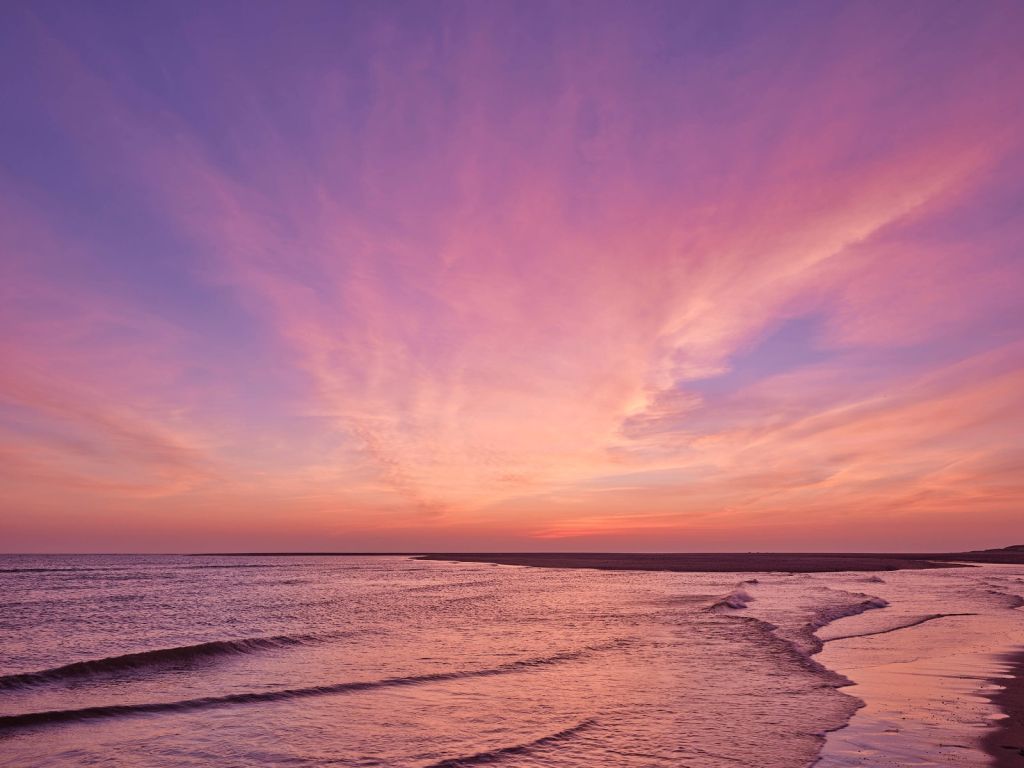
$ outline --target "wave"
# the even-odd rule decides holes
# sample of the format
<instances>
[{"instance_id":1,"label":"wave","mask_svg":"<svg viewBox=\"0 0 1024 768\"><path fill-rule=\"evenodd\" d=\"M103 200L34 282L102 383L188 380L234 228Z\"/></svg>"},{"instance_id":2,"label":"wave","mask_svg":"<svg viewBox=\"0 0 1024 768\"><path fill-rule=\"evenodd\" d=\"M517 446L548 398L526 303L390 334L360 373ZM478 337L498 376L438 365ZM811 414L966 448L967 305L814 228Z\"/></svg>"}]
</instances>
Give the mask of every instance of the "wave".
<instances>
[{"instance_id":1,"label":"wave","mask_svg":"<svg viewBox=\"0 0 1024 768\"><path fill-rule=\"evenodd\" d=\"M855 598L860 598L857 602L820 608L814 613L812 618L802 629L798 636L803 642L798 644L799 649L808 656L815 655L823 649L823 640L816 635L816 631L839 619L855 616L870 610L885 608L890 604L882 598L861 593L846 593Z\"/></svg>"},{"instance_id":2,"label":"wave","mask_svg":"<svg viewBox=\"0 0 1024 768\"><path fill-rule=\"evenodd\" d=\"M587 719L573 726L535 740L515 745L477 753L457 758L448 759L431 764L426 768L459 768L496 762L508 757L527 753L536 748L568 739L597 724L595 719Z\"/></svg>"},{"instance_id":3,"label":"wave","mask_svg":"<svg viewBox=\"0 0 1024 768\"><path fill-rule=\"evenodd\" d=\"M330 685L199 698L186 700L122 705L111 705L63 710L49 710L13 715L0 716L0 732L29 727L144 714L176 713L225 707L238 704L262 703L358 692L386 688L411 686L466 679L496 676L528 671L580 659L592 653L625 645L621 640L551 655L515 661L488 668L387 678L372 681L339 683Z\"/></svg>"},{"instance_id":4,"label":"wave","mask_svg":"<svg viewBox=\"0 0 1024 768\"><path fill-rule=\"evenodd\" d=\"M816 630L839 619L858 615L868 610L885 608L889 606L889 602L882 598L861 593L850 593L853 597L862 598L857 602L843 605L826 607L815 612L814 617L810 623Z\"/></svg>"},{"instance_id":5,"label":"wave","mask_svg":"<svg viewBox=\"0 0 1024 768\"><path fill-rule=\"evenodd\" d=\"M755 599L748 592L740 587L738 587L728 594L722 597L710 605L706 610L713 613L724 613L747 608L749 603ZM754 583L749 581L744 583Z\"/></svg>"},{"instance_id":6,"label":"wave","mask_svg":"<svg viewBox=\"0 0 1024 768\"><path fill-rule=\"evenodd\" d=\"M831 687L849 686L852 682L844 676L829 669L812 657L824 648L823 640L816 635L817 630L841 618L857 615L866 611L887 607L889 602L879 597L842 590L825 589L838 595L848 597L850 601L822 606L811 612L809 619L805 623L796 625L778 626L755 616L737 615L737 611L747 607L752 598L741 586L747 582L742 582L735 590L704 609L712 613L726 614L730 619L754 623L764 633L767 642L776 643L809 671L824 678Z\"/></svg>"},{"instance_id":7,"label":"wave","mask_svg":"<svg viewBox=\"0 0 1024 768\"><path fill-rule=\"evenodd\" d=\"M1016 586L992 583L986 580L982 585L984 588L980 592L984 599L1006 609L1015 609L1024 607L1024 596L1020 595L1016 590ZM1011 582L1007 578L1003 581Z\"/></svg>"},{"instance_id":8,"label":"wave","mask_svg":"<svg viewBox=\"0 0 1024 768\"><path fill-rule=\"evenodd\" d=\"M918 626L925 623L939 619L958 616L973 616L978 615L973 613L940 613L925 615L904 623L884 629L860 633L844 635L826 638L821 642L828 642L886 634L900 630Z\"/></svg>"},{"instance_id":9,"label":"wave","mask_svg":"<svg viewBox=\"0 0 1024 768\"><path fill-rule=\"evenodd\" d=\"M17 689L58 682L72 681L95 676L146 668L156 668L230 655L246 654L255 652L308 644L324 639L326 635L283 635L272 637L260 637L213 641L197 644L158 649L83 661L33 672L0 676L0 690Z\"/></svg>"}]
</instances>

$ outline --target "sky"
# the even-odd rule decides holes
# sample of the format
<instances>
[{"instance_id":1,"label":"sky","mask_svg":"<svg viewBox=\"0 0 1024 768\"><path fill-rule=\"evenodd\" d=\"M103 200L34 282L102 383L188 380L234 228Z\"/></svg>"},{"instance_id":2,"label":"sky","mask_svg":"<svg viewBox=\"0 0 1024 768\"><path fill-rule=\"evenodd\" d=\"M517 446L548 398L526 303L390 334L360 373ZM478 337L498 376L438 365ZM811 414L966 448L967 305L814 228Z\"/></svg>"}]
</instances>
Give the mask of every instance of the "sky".
<instances>
[{"instance_id":1,"label":"sky","mask_svg":"<svg viewBox=\"0 0 1024 768\"><path fill-rule=\"evenodd\" d=\"M798 551L952 550L1024 543L1024 26L1021 2L311 2L10 2L0 8L0 551L40 552L343 550L354 551Z\"/></svg>"}]
</instances>

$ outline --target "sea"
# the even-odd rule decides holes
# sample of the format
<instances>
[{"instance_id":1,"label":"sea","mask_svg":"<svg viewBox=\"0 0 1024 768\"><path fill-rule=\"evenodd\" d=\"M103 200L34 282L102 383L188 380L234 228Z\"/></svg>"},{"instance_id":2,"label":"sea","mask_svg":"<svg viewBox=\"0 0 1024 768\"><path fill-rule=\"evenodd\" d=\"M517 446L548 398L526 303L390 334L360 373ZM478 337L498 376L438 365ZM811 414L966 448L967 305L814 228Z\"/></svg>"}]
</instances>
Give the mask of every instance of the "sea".
<instances>
[{"instance_id":1,"label":"sea","mask_svg":"<svg viewBox=\"0 0 1024 768\"><path fill-rule=\"evenodd\" d=\"M1009 668L1006 655L1024 644L1024 566L987 566L878 573L677 573L555 569L430 561L401 556L18 556L0 556L0 767L30 767L387 766L397 768L453 768L464 766L679 768L894 766L982 766L990 764L980 745L1002 716L990 698Z\"/></svg>"}]
</instances>

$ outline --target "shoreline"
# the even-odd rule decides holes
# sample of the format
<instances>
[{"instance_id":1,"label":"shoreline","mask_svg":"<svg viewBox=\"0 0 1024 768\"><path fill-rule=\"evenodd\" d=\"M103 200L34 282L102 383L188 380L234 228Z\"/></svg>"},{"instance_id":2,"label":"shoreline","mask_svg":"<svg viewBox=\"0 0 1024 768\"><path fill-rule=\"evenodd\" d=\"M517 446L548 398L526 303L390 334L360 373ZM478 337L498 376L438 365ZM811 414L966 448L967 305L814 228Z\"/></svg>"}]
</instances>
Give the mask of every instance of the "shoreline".
<instances>
[{"instance_id":1,"label":"shoreline","mask_svg":"<svg viewBox=\"0 0 1024 768\"><path fill-rule=\"evenodd\" d=\"M1003 687L999 691L991 694L990 698L1006 717L994 722L995 727L983 740L983 748L993 759L993 768L1024 768L1024 646L1015 652L1005 655L1011 677L1007 678L1001 677L991 681Z\"/></svg>"}]
</instances>

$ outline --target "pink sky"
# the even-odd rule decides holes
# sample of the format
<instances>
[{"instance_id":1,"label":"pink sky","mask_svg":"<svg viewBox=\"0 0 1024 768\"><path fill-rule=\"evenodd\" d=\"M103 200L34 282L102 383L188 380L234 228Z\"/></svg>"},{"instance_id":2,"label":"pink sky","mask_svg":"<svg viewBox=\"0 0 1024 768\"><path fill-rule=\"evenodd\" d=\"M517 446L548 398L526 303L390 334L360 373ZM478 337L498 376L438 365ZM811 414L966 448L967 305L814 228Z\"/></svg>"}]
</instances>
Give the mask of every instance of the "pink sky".
<instances>
[{"instance_id":1,"label":"pink sky","mask_svg":"<svg viewBox=\"0 0 1024 768\"><path fill-rule=\"evenodd\" d=\"M0 551L451 550L924 550L1024 543L1024 7L1017 3L638 3L246 4L50 4L10 2L0 12L0 292Z\"/></svg>"}]
</instances>

